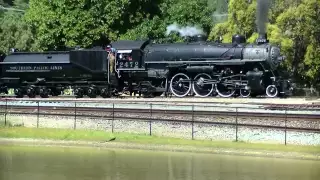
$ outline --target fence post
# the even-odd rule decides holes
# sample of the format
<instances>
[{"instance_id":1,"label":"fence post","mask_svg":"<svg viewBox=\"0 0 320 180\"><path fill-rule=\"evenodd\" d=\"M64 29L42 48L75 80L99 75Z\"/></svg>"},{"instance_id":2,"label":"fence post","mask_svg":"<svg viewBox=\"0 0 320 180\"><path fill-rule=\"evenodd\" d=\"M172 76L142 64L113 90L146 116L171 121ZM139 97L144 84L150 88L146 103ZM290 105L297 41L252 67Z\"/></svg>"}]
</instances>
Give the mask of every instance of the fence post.
<instances>
[{"instance_id":1,"label":"fence post","mask_svg":"<svg viewBox=\"0 0 320 180\"><path fill-rule=\"evenodd\" d=\"M39 109L39 101L37 101L37 128L39 128L39 112L40 114Z\"/></svg>"},{"instance_id":2,"label":"fence post","mask_svg":"<svg viewBox=\"0 0 320 180\"><path fill-rule=\"evenodd\" d=\"M76 129L76 125L77 113L77 104L75 100L74 109L74 131Z\"/></svg>"},{"instance_id":3,"label":"fence post","mask_svg":"<svg viewBox=\"0 0 320 180\"><path fill-rule=\"evenodd\" d=\"M236 142L238 142L238 107L236 107Z\"/></svg>"},{"instance_id":4,"label":"fence post","mask_svg":"<svg viewBox=\"0 0 320 180\"><path fill-rule=\"evenodd\" d=\"M151 103L150 105L150 114L149 127L149 134L151 137L152 133L152 115L153 117L152 111L152 107L153 107Z\"/></svg>"},{"instance_id":5,"label":"fence post","mask_svg":"<svg viewBox=\"0 0 320 180\"><path fill-rule=\"evenodd\" d=\"M285 108L285 145L287 145L287 108Z\"/></svg>"},{"instance_id":6,"label":"fence post","mask_svg":"<svg viewBox=\"0 0 320 180\"><path fill-rule=\"evenodd\" d=\"M7 99L6 99L5 112L5 127L7 124Z\"/></svg>"},{"instance_id":7,"label":"fence post","mask_svg":"<svg viewBox=\"0 0 320 180\"><path fill-rule=\"evenodd\" d=\"M114 104L113 102L112 113L112 134L114 131Z\"/></svg>"},{"instance_id":8,"label":"fence post","mask_svg":"<svg viewBox=\"0 0 320 180\"><path fill-rule=\"evenodd\" d=\"M192 106L192 140L194 140L194 103Z\"/></svg>"}]
</instances>

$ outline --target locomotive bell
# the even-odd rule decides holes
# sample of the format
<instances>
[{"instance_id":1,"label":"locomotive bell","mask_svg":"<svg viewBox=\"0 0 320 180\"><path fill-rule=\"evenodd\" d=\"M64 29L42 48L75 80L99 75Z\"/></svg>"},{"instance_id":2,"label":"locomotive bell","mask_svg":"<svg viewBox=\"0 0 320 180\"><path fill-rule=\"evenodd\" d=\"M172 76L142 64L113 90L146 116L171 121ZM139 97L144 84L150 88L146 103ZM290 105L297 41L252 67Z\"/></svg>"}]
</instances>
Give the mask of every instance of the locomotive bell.
<instances>
[{"instance_id":1,"label":"locomotive bell","mask_svg":"<svg viewBox=\"0 0 320 180\"><path fill-rule=\"evenodd\" d=\"M232 44L239 44L246 43L246 40L245 36L237 34L235 35L233 35L232 38Z\"/></svg>"}]
</instances>

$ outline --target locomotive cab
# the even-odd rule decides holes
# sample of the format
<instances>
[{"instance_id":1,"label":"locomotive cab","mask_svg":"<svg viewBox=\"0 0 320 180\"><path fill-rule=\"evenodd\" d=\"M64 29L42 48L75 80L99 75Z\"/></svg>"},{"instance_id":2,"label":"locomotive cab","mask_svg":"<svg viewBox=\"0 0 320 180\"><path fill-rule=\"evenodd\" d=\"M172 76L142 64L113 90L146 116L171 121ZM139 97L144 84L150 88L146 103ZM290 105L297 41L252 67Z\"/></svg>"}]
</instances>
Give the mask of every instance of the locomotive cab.
<instances>
[{"instance_id":1,"label":"locomotive cab","mask_svg":"<svg viewBox=\"0 0 320 180\"><path fill-rule=\"evenodd\" d=\"M143 48L149 43L149 39L148 41L137 41L125 40L121 40L112 43L112 47L116 50L115 66L115 70L119 77L123 75L122 71L123 72L128 72L145 71L144 58Z\"/></svg>"},{"instance_id":2,"label":"locomotive cab","mask_svg":"<svg viewBox=\"0 0 320 180\"><path fill-rule=\"evenodd\" d=\"M139 49L135 49L131 50L116 50L116 60L115 58L116 64L116 71L122 70L139 69L143 69L144 71L143 64L143 58L142 60L143 55L142 51Z\"/></svg>"}]
</instances>

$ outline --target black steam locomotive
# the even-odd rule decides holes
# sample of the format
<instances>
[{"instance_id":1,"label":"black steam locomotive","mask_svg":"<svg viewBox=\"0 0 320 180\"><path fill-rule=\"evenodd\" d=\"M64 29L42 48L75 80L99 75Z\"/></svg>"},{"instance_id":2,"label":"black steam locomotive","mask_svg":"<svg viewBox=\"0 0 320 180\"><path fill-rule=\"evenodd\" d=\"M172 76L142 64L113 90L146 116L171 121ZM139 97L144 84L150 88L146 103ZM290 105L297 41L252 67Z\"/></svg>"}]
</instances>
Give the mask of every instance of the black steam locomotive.
<instances>
[{"instance_id":1,"label":"black steam locomotive","mask_svg":"<svg viewBox=\"0 0 320 180\"><path fill-rule=\"evenodd\" d=\"M290 82L282 78L280 73L277 69L278 65L284 60L280 53L280 49L269 44L266 35L259 36L256 44L247 44L244 36L234 35L231 43L206 42L204 37L199 35L196 41L184 43L162 44L154 44L149 41L131 41L125 40L117 41L111 44L116 51L115 56L115 65L110 67L108 56L109 52L103 49L79 49L63 52L28 53L20 52L10 54L0 63L1 69L0 90L6 93L8 88L14 88L16 97L30 96L35 97L38 93L41 97L56 96L64 89L71 86L74 90L76 97L82 97L86 95L93 98L99 95L105 98L126 91L142 94L146 96L158 96L170 93L177 97L184 97L190 95L196 95L202 97L217 95L224 97L240 96L245 97L263 95L270 97L285 96L289 95L291 91Z\"/></svg>"}]
</instances>

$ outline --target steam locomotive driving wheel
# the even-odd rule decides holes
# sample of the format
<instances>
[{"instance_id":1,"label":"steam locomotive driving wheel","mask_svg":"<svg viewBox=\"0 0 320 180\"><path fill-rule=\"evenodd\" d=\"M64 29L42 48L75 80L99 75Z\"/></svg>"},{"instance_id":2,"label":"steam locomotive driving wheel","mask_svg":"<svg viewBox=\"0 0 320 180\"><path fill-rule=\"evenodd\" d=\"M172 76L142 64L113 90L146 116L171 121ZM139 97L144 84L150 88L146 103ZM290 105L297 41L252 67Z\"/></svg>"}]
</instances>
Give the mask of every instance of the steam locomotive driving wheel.
<instances>
[{"instance_id":1,"label":"steam locomotive driving wheel","mask_svg":"<svg viewBox=\"0 0 320 180\"><path fill-rule=\"evenodd\" d=\"M219 96L226 98L230 97L234 95L236 91L235 85L236 77L233 76L234 73L233 72L231 69L228 68L222 72L220 78L219 76L219 81L216 86L216 92L217 92Z\"/></svg>"},{"instance_id":2,"label":"steam locomotive driving wheel","mask_svg":"<svg viewBox=\"0 0 320 180\"><path fill-rule=\"evenodd\" d=\"M173 94L178 97L185 97L191 90L191 82L190 77L183 73L179 73L175 75L174 75L171 80L170 85L170 89Z\"/></svg>"},{"instance_id":3,"label":"steam locomotive driving wheel","mask_svg":"<svg viewBox=\"0 0 320 180\"><path fill-rule=\"evenodd\" d=\"M203 97L207 97L208 96L213 92L214 88L214 84L208 83L207 81L212 79L211 76L205 73L199 73L194 79L193 86L193 90L197 96Z\"/></svg>"}]
</instances>

